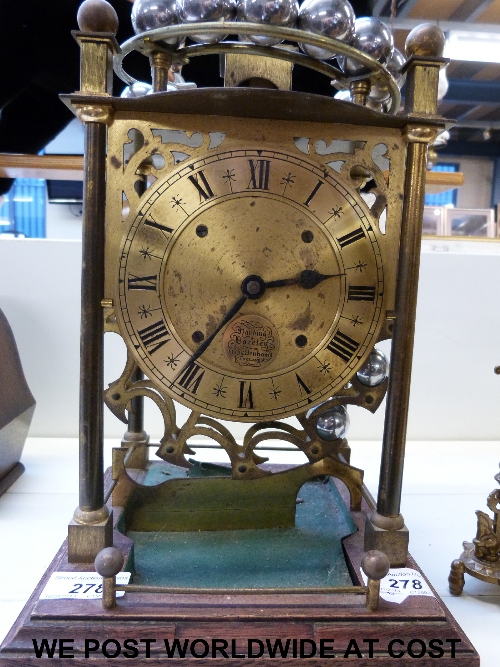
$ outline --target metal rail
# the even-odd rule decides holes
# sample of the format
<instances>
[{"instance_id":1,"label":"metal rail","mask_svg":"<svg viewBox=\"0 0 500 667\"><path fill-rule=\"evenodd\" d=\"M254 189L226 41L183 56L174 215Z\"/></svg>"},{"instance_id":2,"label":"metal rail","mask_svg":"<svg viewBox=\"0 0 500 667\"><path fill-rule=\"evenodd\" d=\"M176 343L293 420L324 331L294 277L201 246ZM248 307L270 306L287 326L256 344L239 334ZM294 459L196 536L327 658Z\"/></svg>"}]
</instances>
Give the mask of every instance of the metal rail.
<instances>
[{"instance_id":1,"label":"metal rail","mask_svg":"<svg viewBox=\"0 0 500 667\"><path fill-rule=\"evenodd\" d=\"M396 113L399 108L401 100L399 88L395 80L382 64L370 56L349 45L333 39L313 34L302 30L251 23L230 21L230 22L210 22L193 25L180 25L162 27L139 34L123 43L119 54L114 56L114 71L127 84L135 83L135 79L125 72L123 65L124 58L133 51L138 51L148 56L157 51L170 55L173 63L186 63L190 57L220 53L237 52L249 55L257 55L281 59L310 68L329 76L343 87L348 87L350 81L369 77L384 81L388 86L391 98L389 113ZM242 35L257 34L328 49L338 54L351 58L367 68L368 73L359 77L347 78L338 68L300 53L276 46L266 47L241 43L225 42L207 45L196 45L177 50L164 41L180 40L188 36L194 31L198 34L216 34L224 38L227 34Z\"/></svg>"},{"instance_id":2,"label":"metal rail","mask_svg":"<svg viewBox=\"0 0 500 667\"><path fill-rule=\"evenodd\" d=\"M116 584L115 590L130 593L148 593L171 594L208 595L268 595L309 594L368 594L368 586L319 587L301 588L296 587L282 588L277 587L261 588L204 588L182 587L154 586L130 584L122 585Z\"/></svg>"}]
</instances>

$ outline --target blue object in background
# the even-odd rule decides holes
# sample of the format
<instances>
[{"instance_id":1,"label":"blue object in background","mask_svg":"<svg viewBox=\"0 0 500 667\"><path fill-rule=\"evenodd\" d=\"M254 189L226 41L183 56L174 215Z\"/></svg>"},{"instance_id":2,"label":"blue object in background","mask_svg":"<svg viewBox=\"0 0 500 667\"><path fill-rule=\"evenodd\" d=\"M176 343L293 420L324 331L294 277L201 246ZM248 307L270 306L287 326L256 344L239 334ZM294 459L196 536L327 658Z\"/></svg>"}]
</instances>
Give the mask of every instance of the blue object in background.
<instances>
[{"instance_id":1,"label":"blue object in background","mask_svg":"<svg viewBox=\"0 0 500 667\"><path fill-rule=\"evenodd\" d=\"M18 234L30 238L46 238L46 184L44 179L17 178L14 182L13 186L5 196L4 202L0 209L0 233Z\"/></svg>"},{"instance_id":2,"label":"blue object in background","mask_svg":"<svg viewBox=\"0 0 500 667\"><path fill-rule=\"evenodd\" d=\"M427 206L439 207L444 206L451 205L455 207L457 203L457 189L455 189L446 191L438 194L429 194L425 195L424 205ZM432 171L451 172L457 172L459 169L459 163L437 163L434 167Z\"/></svg>"}]
</instances>

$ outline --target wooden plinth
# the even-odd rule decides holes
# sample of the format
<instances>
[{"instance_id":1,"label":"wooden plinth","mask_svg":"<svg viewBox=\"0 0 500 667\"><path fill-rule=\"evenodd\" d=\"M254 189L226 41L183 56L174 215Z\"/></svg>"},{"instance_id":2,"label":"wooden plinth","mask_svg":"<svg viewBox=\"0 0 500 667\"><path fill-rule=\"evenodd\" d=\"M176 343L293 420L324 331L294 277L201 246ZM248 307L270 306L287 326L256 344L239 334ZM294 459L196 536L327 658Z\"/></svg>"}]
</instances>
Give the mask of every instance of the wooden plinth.
<instances>
[{"instance_id":1,"label":"wooden plinth","mask_svg":"<svg viewBox=\"0 0 500 667\"><path fill-rule=\"evenodd\" d=\"M40 594L52 571L92 571L92 564L68 564L65 542L0 648L0 667L35 667L44 659L54 663L70 657L72 665L85 666L112 659L116 667L153 664L166 660L173 665L248 665L257 661L261 665L281 664L279 650L274 658L270 656L277 640L288 649L287 665L345 665L347 659L362 667L415 663L417 657L420 667L479 667L479 656L439 597L410 597L400 604L381 600L379 611L371 612L365 609L365 595L186 595L126 594L112 611L102 610L101 600L39 600ZM363 511L351 513L358 531L344 540L346 560L354 583L361 583L360 564L363 553L363 532L368 506L364 504ZM56 642L53 658L36 658L34 640L39 647L44 638L50 647ZM115 545L125 553L130 549L130 540L115 531ZM186 651L184 659L178 653L168 658L165 641L172 649L174 640ZM410 557L407 566L419 569ZM443 656L438 656L440 645L444 650Z\"/></svg>"}]
</instances>

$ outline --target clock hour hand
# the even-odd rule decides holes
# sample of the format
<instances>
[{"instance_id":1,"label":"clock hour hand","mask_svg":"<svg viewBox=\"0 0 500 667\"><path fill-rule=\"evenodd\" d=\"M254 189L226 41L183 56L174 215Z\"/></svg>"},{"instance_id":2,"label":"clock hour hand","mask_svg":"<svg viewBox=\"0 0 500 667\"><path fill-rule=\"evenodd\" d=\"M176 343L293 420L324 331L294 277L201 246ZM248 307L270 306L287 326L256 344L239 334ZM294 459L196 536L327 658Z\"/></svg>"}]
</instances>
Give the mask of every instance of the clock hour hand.
<instances>
[{"instance_id":1,"label":"clock hour hand","mask_svg":"<svg viewBox=\"0 0 500 667\"><path fill-rule=\"evenodd\" d=\"M299 285L306 289L311 289L315 287L326 279L345 275L345 273L333 274L322 274L313 270L303 270L298 278L287 279L271 281L263 283L265 288L273 288L294 285Z\"/></svg>"},{"instance_id":2,"label":"clock hour hand","mask_svg":"<svg viewBox=\"0 0 500 667\"><path fill-rule=\"evenodd\" d=\"M221 330L240 310L242 308L248 297L245 293L227 312L226 314L215 330L204 340L183 367L179 373L179 375L191 364L195 362L205 351L209 346L213 340Z\"/></svg>"},{"instance_id":3,"label":"clock hour hand","mask_svg":"<svg viewBox=\"0 0 500 667\"><path fill-rule=\"evenodd\" d=\"M298 285L306 289L311 289L315 287L326 279L345 275L345 273L333 274L322 274L313 270L304 270L298 277L294 278L270 281L266 282L258 275L250 275L245 278L241 285L242 292L250 299L254 300L262 297L266 289L289 286Z\"/></svg>"}]
</instances>

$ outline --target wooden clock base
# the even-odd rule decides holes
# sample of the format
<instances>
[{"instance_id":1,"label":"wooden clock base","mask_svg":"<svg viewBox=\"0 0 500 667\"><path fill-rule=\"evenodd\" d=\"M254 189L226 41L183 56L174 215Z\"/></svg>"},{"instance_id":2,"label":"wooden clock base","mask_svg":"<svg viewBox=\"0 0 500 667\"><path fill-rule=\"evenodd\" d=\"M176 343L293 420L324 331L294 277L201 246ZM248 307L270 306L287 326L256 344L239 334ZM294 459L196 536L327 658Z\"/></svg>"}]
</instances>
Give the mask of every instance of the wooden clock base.
<instances>
[{"instance_id":1,"label":"wooden clock base","mask_svg":"<svg viewBox=\"0 0 500 667\"><path fill-rule=\"evenodd\" d=\"M246 595L169 595L128 593L117 601L117 607L110 611L102 610L101 600L40 600L40 595L52 571L94 571L92 564L68 564L65 542L0 648L0 667L28 667L39 665L41 658L55 663L70 657L73 665L85 665L112 659L115 666L144 665L167 660L171 664L215 665L248 664L256 660L263 665L276 663L276 658L282 658L295 665L342 665L348 658L361 667L371 665L388 666L400 658L404 664L417 658L420 667L479 667L479 656L439 597L408 597L401 605L381 599L379 611L371 612L365 608L365 595L286 594ZM364 500L362 511L350 513L358 531L343 540L344 553L353 582L359 585L366 513L370 510ZM128 538L115 530L113 543L126 554L132 544ZM42 647L44 640L52 653L51 659L45 649L38 658L33 646ZM410 556L407 567L419 569ZM167 655L177 646L175 654Z\"/></svg>"}]
</instances>

